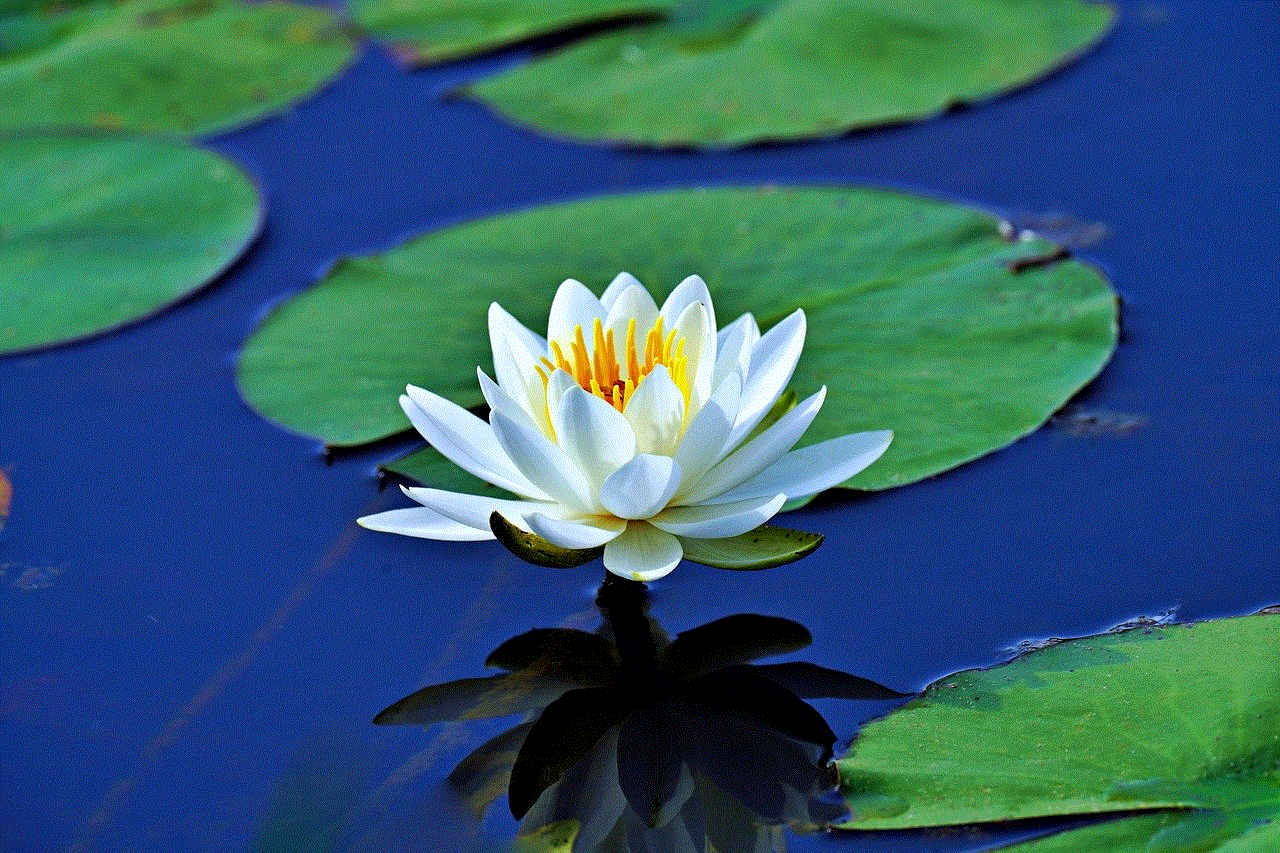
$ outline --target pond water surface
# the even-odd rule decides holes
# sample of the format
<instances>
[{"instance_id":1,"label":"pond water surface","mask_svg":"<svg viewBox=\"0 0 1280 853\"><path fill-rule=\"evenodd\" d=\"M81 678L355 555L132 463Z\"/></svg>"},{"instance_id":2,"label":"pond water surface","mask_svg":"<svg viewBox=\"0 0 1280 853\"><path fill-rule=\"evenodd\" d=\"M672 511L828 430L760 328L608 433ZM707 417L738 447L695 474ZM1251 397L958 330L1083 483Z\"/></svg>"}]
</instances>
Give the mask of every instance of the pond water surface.
<instances>
[{"instance_id":1,"label":"pond water surface","mask_svg":"<svg viewBox=\"0 0 1280 853\"><path fill-rule=\"evenodd\" d=\"M333 258L388 248L406 236L489 213L613 191L711 184L849 184L899 188L1005 211L1063 212L1108 225L1111 237L1080 252L1107 271L1124 298L1124 336L1116 357L1065 418L1004 450L929 481L893 491L824 500L782 522L827 535L815 556L768 572L730 573L688 564L651 588L651 612L670 635L736 613L795 619L813 634L812 646L792 656L911 691L950 671L1002 661L1022 639L1080 635L1176 607L1179 620L1247 613L1280 600L1280 518L1277 479L1280 223L1276 214L1280 7L1271 3L1123 4L1119 25L1094 53L1048 80L995 102L923 123L827 141L720 153L640 152L556 142L510 126L473 103L438 99L453 85L520 59L521 50L407 74L372 47L333 85L288 113L211 141L261 180L269 204L266 231L247 257L212 288L157 318L85 343L0 360L0 463L14 484L13 511L0 537L0 850L14 851L478 850L515 826L501 801L476 825L441 780L458 760L503 724L373 727L376 712L424 684L483 674L483 658L502 641L536 627L594 627L599 564L563 572L521 564L494 543L453 545L374 534L354 527L355 517L406 502L375 474L393 446L327 460L314 441L287 434L249 411L234 389L235 354L269 305L307 286ZM1008 836L959 830L945 833L832 834L790 839L791 850L968 850ZM814 702L841 739L889 705L829 699ZM306 848L282 826L331 827Z\"/></svg>"}]
</instances>

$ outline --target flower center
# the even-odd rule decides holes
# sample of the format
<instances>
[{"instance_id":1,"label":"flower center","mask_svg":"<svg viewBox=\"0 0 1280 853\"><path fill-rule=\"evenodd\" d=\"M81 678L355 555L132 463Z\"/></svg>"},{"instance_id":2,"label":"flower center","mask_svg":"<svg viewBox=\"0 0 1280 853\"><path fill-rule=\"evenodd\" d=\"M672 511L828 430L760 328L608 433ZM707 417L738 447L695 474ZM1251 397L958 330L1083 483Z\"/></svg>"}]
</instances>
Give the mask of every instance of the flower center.
<instances>
[{"instance_id":1,"label":"flower center","mask_svg":"<svg viewBox=\"0 0 1280 853\"><path fill-rule=\"evenodd\" d=\"M643 379L658 365L664 365L688 404L691 388L688 379L688 360L684 353L685 340L677 337L677 330L665 331L663 318L660 314L654 325L644 336L642 344L638 341L635 317L628 322L625 345L620 357L616 349L613 330L605 330L599 317L593 323L590 350L582 325L575 326L573 339L568 346L568 357L558 341L549 342L553 359L544 357L537 370L546 387L551 373L558 368L570 374L581 388L608 402L621 413Z\"/></svg>"}]
</instances>

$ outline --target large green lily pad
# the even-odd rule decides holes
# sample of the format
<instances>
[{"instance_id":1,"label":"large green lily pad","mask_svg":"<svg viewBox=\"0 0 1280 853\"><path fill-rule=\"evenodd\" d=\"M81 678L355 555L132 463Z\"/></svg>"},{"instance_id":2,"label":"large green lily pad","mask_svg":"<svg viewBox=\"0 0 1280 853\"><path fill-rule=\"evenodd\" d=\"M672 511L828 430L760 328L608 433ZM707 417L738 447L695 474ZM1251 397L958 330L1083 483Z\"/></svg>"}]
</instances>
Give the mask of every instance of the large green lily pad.
<instances>
[{"instance_id":1,"label":"large green lily pad","mask_svg":"<svg viewBox=\"0 0 1280 853\"><path fill-rule=\"evenodd\" d=\"M310 93L341 70L354 56L354 42L330 10L283 2L245 3L235 0L81 0L70 2L6 2L0 6L0 128L57 128L91 126L193 135L233 127L278 111Z\"/></svg>"},{"instance_id":2,"label":"large green lily pad","mask_svg":"<svg viewBox=\"0 0 1280 853\"><path fill-rule=\"evenodd\" d=\"M1159 853L1264 851L1280 840L1280 617L1258 615L1217 621L1146 628L1065 642L1030 654L1004 666L952 675L930 686L922 696L865 729L838 765L852 814L848 827L867 829L921 827L1051 816L1157 811L1068 831L1018 848L1043 853L1088 850Z\"/></svg>"},{"instance_id":3,"label":"large green lily pad","mask_svg":"<svg viewBox=\"0 0 1280 853\"><path fill-rule=\"evenodd\" d=\"M1024 85L1060 67L1102 37L1115 17L1110 7L1078 0L718 0L694 4L683 0L568 0L463 0L446 4L412 4L405 0L356 0L357 18L412 62L426 62L502 46L548 32L630 15L630 27L588 30L576 44L474 84L470 92L514 120L559 136L650 145L734 145L763 140L826 136L854 128L919 119Z\"/></svg>"},{"instance_id":4,"label":"large green lily pad","mask_svg":"<svg viewBox=\"0 0 1280 853\"><path fill-rule=\"evenodd\" d=\"M154 313L212 280L240 255L261 227L261 205L256 188L238 168L216 154L183 143L114 134L0 136L0 296L0 352L23 350L85 337Z\"/></svg>"},{"instance_id":5,"label":"large green lily pad","mask_svg":"<svg viewBox=\"0 0 1280 853\"><path fill-rule=\"evenodd\" d=\"M489 302L498 301L534 330L545 330L551 297L562 279L575 276L599 292L622 269L637 275L660 299L685 276L697 272L708 281L721 325L750 310L766 329L800 306L809 314L808 341L792 384L804 395L826 383L828 400L803 442L811 443L854 431L893 428L896 438L883 458L847 484L872 490L909 483L983 455L1034 429L1103 368L1116 342L1116 297L1099 271L1075 260L1035 263L1036 258L1055 258L1056 247L1041 241L1011 242L1000 236L995 218L968 208L890 192L815 188L690 190L606 197L499 216L429 234L385 254L339 261L320 284L278 308L257 330L242 354L238 381L251 406L277 423L336 445L361 444L407 429L396 401L407 381L428 388L468 407L482 404L474 366L491 369L486 317ZM471 479L449 476L450 466L434 465L433 485L471 488Z\"/></svg>"}]
</instances>

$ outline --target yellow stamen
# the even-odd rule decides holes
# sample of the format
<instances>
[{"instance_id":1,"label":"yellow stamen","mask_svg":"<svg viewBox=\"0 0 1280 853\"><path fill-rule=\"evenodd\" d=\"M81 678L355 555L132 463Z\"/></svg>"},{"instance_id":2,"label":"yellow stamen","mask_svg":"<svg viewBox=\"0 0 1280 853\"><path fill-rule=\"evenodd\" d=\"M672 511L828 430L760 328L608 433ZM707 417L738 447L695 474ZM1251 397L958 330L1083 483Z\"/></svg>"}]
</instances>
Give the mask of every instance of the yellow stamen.
<instances>
[{"instance_id":1,"label":"yellow stamen","mask_svg":"<svg viewBox=\"0 0 1280 853\"><path fill-rule=\"evenodd\" d=\"M636 350L636 318L631 318L628 323L626 342L626 348L628 375L631 380L638 381L642 374L638 362Z\"/></svg>"},{"instance_id":2,"label":"yellow stamen","mask_svg":"<svg viewBox=\"0 0 1280 853\"><path fill-rule=\"evenodd\" d=\"M637 347L637 323L633 317L628 323L621 360L616 349L613 329L606 331L599 317L592 324L589 348L587 334L581 325L575 327L572 341L566 342L570 357L566 357L565 348L560 342L550 341L551 357L544 357L536 369L546 388L549 383L550 374L558 369L568 372L580 387L622 412L645 377L659 364L666 367L672 379L687 401L691 392L688 377L685 341L676 330L665 331L663 318L659 316L654 325L643 337L643 348Z\"/></svg>"},{"instance_id":3,"label":"yellow stamen","mask_svg":"<svg viewBox=\"0 0 1280 853\"><path fill-rule=\"evenodd\" d=\"M574 370L573 374L579 385L589 390L589 384L592 377L591 365L582 328L579 324L575 329L575 338L572 345L572 350L574 357Z\"/></svg>"},{"instance_id":4,"label":"yellow stamen","mask_svg":"<svg viewBox=\"0 0 1280 853\"><path fill-rule=\"evenodd\" d=\"M606 359L610 368L609 379L610 383L616 385L620 378L620 368L617 362L615 352L613 331L611 328L605 337Z\"/></svg>"},{"instance_id":5,"label":"yellow stamen","mask_svg":"<svg viewBox=\"0 0 1280 853\"><path fill-rule=\"evenodd\" d=\"M559 369L563 369L567 372L572 374L572 368L565 357L561 348L557 342L551 341L550 346L556 362L555 366Z\"/></svg>"}]
</instances>

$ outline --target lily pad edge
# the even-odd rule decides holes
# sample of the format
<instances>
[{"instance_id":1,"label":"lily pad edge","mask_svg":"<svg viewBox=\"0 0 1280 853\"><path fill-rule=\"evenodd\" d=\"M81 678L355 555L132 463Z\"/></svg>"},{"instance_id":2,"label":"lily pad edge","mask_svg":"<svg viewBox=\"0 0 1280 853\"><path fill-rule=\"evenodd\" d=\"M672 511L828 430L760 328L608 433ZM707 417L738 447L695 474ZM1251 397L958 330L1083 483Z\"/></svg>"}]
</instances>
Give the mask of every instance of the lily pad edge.
<instances>
[{"instance_id":1,"label":"lily pad edge","mask_svg":"<svg viewBox=\"0 0 1280 853\"><path fill-rule=\"evenodd\" d=\"M1094 38L1032 75L1010 86L976 98L956 98L932 112L898 116L870 123L853 124L826 132L813 132L800 135L764 135L737 142L702 143L691 141L665 142L648 142L618 137L577 135L545 129L507 113L473 91L483 82L506 73L507 68L501 68L446 90L442 96L447 99L464 98L479 106L497 119L536 136L564 143L613 147L626 151L647 152L720 152L802 145L833 140L934 121L949 114L986 106L1021 93L1062 73L1098 47L1112 34L1119 19L1118 7L1109 0L1090 4L1109 11L1109 18ZM575 40L550 52L533 56L524 65L580 45L581 40ZM527 42L521 41L497 48L503 50L518 49ZM491 51L483 51L448 61L480 56ZM542 33L540 37L553 36L571 29ZM628 25L623 20L616 29L623 29ZM390 51L390 44L378 41ZM368 37L376 41L372 33L366 33Z\"/></svg>"},{"instance_id":2,"label":"lily pad edge","mask_svg":"<svg viewBox=\"0 0 1280 853\"><path fill-rule=\"evenodd\" d=\"M254 220L240 245L232 251L221 265L201 282L187 289L176 298L163 303L148 311L94 331L29 346L0 350L0 358L32 354L53 348L83 343L153 319L170 310L198 297L215 285L238 264L243 261L264 232L266 221L266 195L264 187L258 176L227 155L207 145L177 136L149 134L108 128L75 126L60 129L40 128L0 130L0 140L6 141L30 138L102 138L137 139L175 147L196 149L221 162L244 180L252 190L257 200Z\"/></svg>"}]
</instances>

